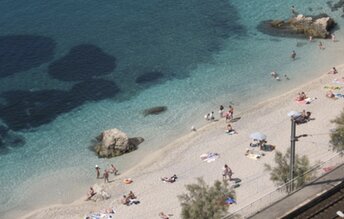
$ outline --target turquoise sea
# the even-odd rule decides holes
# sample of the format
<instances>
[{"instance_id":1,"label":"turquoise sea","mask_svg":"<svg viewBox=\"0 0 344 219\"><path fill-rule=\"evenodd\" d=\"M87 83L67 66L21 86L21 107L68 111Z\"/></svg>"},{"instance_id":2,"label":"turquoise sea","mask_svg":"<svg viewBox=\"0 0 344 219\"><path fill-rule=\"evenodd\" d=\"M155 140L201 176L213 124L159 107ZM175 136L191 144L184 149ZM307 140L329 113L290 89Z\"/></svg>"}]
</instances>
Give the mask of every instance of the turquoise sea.
<instances>
[{"instance_id":1,"label":"turquoise sea","mask_svg":"<svg viewBox=\"0 0 344 219\"><path fill-rule=\"evenodd\" d=\"M90 184L96 183L94 169L96 163L103 168L113 162L122 172L135 165L150 153L188 132L191 126L200 127L206 123L203 118L204 114L213 111L217 112L219 105L234 105L236 111L243 111L263 100L290 90L328 71L331 67L342 63L344 36L340 27L344 24L343 9L333 11L325 1L247 0L187 0L150 0L146 1L134 0L72 0L46 1L0 0L0 184L2 188L0 199L0 215L10 215L14 210L24 212L53 203L68 203L83 195ZM338 24L335 34L338 42L323 39L326 49L321 51L317 46L318 41L311 43L305 38L285 38L266 35L257 30L257 26L261 21L271 19L285 19L291 16L290 6L294 4L298 12L307 15L326 13L334 18ZM141 135L145 140L136 151L114 159L98 159L89 148L91 140L108 128L119 128L132 137ZM164 105L168 111L158 115L144 117L142 111L147 108ZM270 76L270 71L276 71L282 75L287 74L290 80L273 81ZM292 61L289 56L294 49L298 58Z\"/></svg>"}]
</instances>

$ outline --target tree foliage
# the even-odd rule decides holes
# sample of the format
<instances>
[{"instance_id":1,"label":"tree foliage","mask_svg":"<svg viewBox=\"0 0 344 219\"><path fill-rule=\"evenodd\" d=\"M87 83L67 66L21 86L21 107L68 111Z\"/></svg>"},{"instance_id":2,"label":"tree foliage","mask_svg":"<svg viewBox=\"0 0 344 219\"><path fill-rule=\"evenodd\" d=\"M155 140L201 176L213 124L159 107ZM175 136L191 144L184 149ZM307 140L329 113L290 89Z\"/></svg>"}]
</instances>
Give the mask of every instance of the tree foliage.
<instances>
[{"instance_id":1,"label":"tree foliage","mask_svg":"<svg viewBox=\"0 0 344 219\"><path fill-rule=\"evenodd\" d=\"M343 151L344 147L344 110L343 110L340 115L330 122L337 124L335 129L330 135L330 141L331 147L333 150L338 152Z\"/></svg>"},{"instance_id":2,"label":"tree foliage","mask_svg":"<svg viewBox=\"0 0 344 219\"><path fill-rule=\"evenodd\" d=\"M276 165L277 166L273 167L271 165L265 164L265 170L270 172L270 179L278 186L280 186L288 182L290 177L290 150L288 150L283 156L282 152L276 151L275 158L274 158ZM314 174L313 173L309 173L305 174L311 167L308 159L305 155L300 158L298 155L295 155L295 170L294 175L296 188L303 185L306 182L314 178Z\"/></svg>"},{"instance_id":3,"label":"tree foliage","mask_svg":"<svg viewBox=\"0 0 344 219\"><path fill-rule=\"evenodd\" d=\"M182 209L181 215L183 219L216 219L220 218L226 214L230 205L225 204L225 200L230 197L233 198L236 196L234 190L229 188L227 183L216 180L213 186L208 186L202 178L197 178L197 184L192 184L186 185L187 193L178 196L181 203Z\"/></svg>"}]
</instances>

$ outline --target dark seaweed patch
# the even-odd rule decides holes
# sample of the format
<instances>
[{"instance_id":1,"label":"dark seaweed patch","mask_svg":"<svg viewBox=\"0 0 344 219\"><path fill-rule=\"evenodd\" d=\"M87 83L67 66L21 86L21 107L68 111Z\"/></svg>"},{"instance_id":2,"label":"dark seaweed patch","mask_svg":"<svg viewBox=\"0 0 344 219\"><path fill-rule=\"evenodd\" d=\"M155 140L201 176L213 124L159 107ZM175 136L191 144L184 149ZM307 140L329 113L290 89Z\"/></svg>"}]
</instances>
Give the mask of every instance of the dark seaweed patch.
<instances>
[{"instance_id":1,"label":"dark seaweed patch","mask_svg":"<svg viewBox=\"0 0 344 219\"><path fill-rule=\"evenodd\" d=\"M32 68L37 67L44 63L48 62L53 59L56 44L53 40L47 37L40 36L26 35L10 35L0 37L0 78L8 76L18 72L26 71Z\"/></svg>"},{"instance_id":2,"label":"dark seaweed patch","mask_svg":"<svg viewBox=\"0 0 344 219\"><path fill-rule=\"evenodd\" d=\"M136 78L135 82L139 84L143 84L157 81L165 76L164 75L164 74L160 72L156 71L152 71L154 72L147 72L143 74Z\"/></svg>"},{"instance_id":3,"label":"dark seaweed patch","mask_svg":"<svg viewBox=\"0 0 344 219\"><path fill-rule=\"evenodd\" d=\"M106 80L99 79L97 80L92 80L79 83L73 86L73 87L69 93L70 98L74 100L78 99L78 100L82 102L87 101L94 101L113 97L118 94L120 90L118 87L114 82Z\"/></svg>"},{"instance_id":4,"label":"dark seaweed patch","mask_svg":"<svg viewBox=\"0 0 344 219\"><path fill-rule=\"evenodd\" d=\"M41 126L41 125L46 124L52 121L61 114L68 112L81 105L86 101L94 101L113 97L120 91L114 82L103 80L93 80L91 81L86 81L75 85L70 91L52 90L29 91L23 90L10 91L6 92L1 95L6 101L7 103L0 107L0 116L10 129L17 130L28 129Z\"/></svg>"},{"instance_id":5,"label":"dark seaweed patch","mask_svg":"<svg viewBox=\"0 0 344 219\"><path fill-rule=\"evenodd\" d=\"M10 150L14 148L23 146L25 144L25 140L24 137L21 136L8 129L8 128L2 125L0 125L0 154L5 154L9 152Z\"/></svg>"},{"instance_id":6,"label":"dark seaweed patch","mask_svg":"<svg viewBox=\"0 0 344 219\"><path fill-rule=\"evenodd\" d=\"M68 54L56 61L49 65L49 74L54 78L64 81L75 81L88 80L93 77L108 74L114 70L116 66L116 58L107 54L97 47L93 45L84 44L73 47Z\"/></svg>"}]
</instances>

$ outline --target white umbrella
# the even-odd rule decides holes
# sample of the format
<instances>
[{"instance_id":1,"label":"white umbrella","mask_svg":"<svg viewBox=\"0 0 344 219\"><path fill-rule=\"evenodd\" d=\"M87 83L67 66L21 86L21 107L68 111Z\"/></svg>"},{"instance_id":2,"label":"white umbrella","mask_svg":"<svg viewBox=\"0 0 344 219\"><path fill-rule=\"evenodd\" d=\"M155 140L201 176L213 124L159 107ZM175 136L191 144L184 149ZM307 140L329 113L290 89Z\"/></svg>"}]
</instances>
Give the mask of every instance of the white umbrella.
<instances>
[{"instance_id":1,"label":"white umbrella","mask_svg":"<svg viewBox=\"0 0 344 219\"><path fill-rule=\"evenodd\" d=\"M302 115L301 114L301 113L297 111L290 111L287 115L290 117L294 117L294 118Z\"/></svg>"},{"instance_id":2,"label":"white umbrella","mask_svg":"<svg viewBox=\"0 0 344 219\"><path fill-rule=\"evenodd\" d=\"M261 141L266 140L267 136L262 133L258 132L253 132L255 133L250 134L250 138Z\"/></svg>"}]
</instances>

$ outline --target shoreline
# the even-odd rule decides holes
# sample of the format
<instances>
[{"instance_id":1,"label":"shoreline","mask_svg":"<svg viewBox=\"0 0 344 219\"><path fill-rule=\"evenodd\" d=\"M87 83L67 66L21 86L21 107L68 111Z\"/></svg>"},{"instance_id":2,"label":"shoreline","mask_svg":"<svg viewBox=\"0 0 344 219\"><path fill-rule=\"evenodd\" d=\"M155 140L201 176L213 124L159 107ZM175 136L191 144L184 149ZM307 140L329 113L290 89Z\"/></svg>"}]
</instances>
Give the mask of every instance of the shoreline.
<instances>
[{"instance_id":1,"label":"shoreline","mask_svg":"<svg viewBox=\"0 0 344 219\"><path fill-rule=\"evenodd\" d=\"M169 169L174 169L173 166L174 160L173 155L181 155L185 153L190 153L190 150L195 150L194 144L198 144L200 139L208 138L215 133L218 134L219 130L224 130L223 118L216 122L211 122L201 127L195 132L191 132L179 138L144 158L141 162L126 171L118 177L121 178L128 176L134 179L139 179L147 175L157 175L153 172L161 172L161 169L167 169L167 167L173 167ZM259 103L244 111L235 113L235 117L243 117L238 122L234 123L234 128L238 130L240 136L242 132L240 126L242 126L241 121L247 117L249 118L256 114L260 114L261 111L270 111L269 106L274 109L279 108L283 110L290 108L300 108L300 106L296 105L291 99L290 102L283 101L295 96L301 90L306 92L306 94L316 92L314 91L323 92L322 96L316 97L318 98L312 106L325 99L325 91L318 87L325 85L322 83L329 83L332 78L343 76L344 64L336 66L340 73L334 76L326 74L327 73L289 91L273 97ZM51 205L41 208L35 210L23 215L23 218L43 218L54 212L59 212L75 207L87 210L83 213L85 214L92 209L96 210L96 206L101 209L100 205L104 207L110 203L107 201L96 203L84 203L83 197L68 204L61 204ZM105 186L106 190L118 186L116 182ZM114 193L110 199L113 202L120 197ZM142 203L134 209L138 212L137 208L143 208ZM244 135L240 139L248 139L248 136ZM75 216L70 215L70 218L78 218L80 215ZM127 188L121 188L119 194L123 191ZM185 180L192 182L194 177L188 177L193 179L191 180ZM338 103L342 101L341 99L335 101ZM309 108L306 104L303 108ZM189 163L195 163L190 159ZM236 138L238 135L229 137ZM211 141L207 143L217 143ZM199 154L195 155L198 159ZM175 156L180 159L183 157ZM246 128L250 129L250 125ZM189 146L193 144L193 148ZM133 184L141 184L139 182ZM177 183L181 185L185 183ZM236 194L239 196L240 192ZM184 159L182 162L186 162Z\"/></svg>"}]
</instances>

